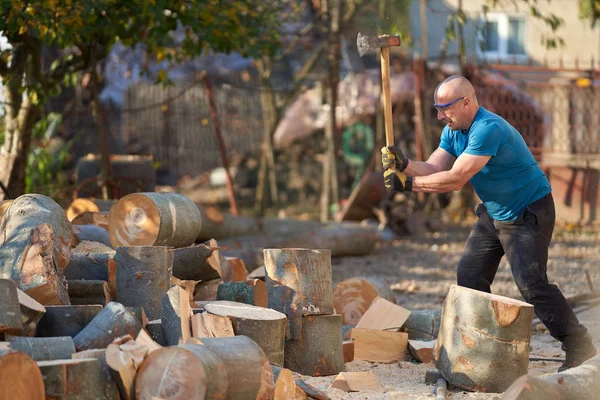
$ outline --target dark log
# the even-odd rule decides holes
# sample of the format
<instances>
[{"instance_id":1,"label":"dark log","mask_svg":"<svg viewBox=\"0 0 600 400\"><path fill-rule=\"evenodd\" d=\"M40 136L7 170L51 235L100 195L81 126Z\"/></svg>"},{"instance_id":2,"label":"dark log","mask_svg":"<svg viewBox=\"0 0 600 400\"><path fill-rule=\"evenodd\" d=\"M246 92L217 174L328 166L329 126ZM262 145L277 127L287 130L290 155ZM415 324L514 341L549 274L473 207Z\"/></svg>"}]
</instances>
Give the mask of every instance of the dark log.
<instances>
[{"instance_id":1,"label":"dark log","mask_svg":"<svg viewBox=\"0 0 600 400\"><path fill-rule=\"evenodd\" d=\"M293 249L265 249L264 254L266 274L266 282L269 307L286 314L290 330L290 334L293 339L299 339L304 315L315 315L330 314L334 313L332 282L331 258L329 250Z\"/></svg>"},{"instance_id":2,"label":"dark log","mask_svg":"<svg viewBox=\"0 0 600 400\"><path fill-rule=\"evenodd\" d=\"M74 340L77 351L92 349L105 348L116 338L128 334L135 338L142 327L140 320L133 314L126 309L122 304L115 302L111 302L103 308L87 326L74 337Z\"/></svg>"},{"instance_id":3,"label":"dark log","mask_svg":"<svg viewBox=\"0 0 600 400\"><path fill-rule=\"evenodd\" d=\"M239 303L227 301L217 301L204 306L206 311L211 314L222 316L229 317L232 323L235 335L243 335L248 337L257 343L265 353L271 364L283 366L284 362L285 334L286 317L283 313L267 308L260 307Z\"/></svg>"},{"instance_id":4,"label":"dark log","mask_svg":"<svg viewBox=\"0 0 600 400\"><path fill-rule=\"evenodd\" d=\"M68 283L69 296L73 305L88 305L99 304L103 306L107 304L112 300L110 294L110 293L107 281L97 280L70 280Z\"/></svg>"},{"instance_id":5,"label":"dark log","mask_svg":"<svg viewBox=\"0 0 600 400\"><path fill-rule=\"evenodd\" d=\"M207 281L220 278L219 272L214 269L207 261L213 252L212 248L204 244L200 244L171 250L173 253L173 276L183 280Z\"/></svg>"},{"instance_id":6,"label":"dark log","mask_svg":"<svg viewBox=\"0 0 600 400\"><path fill-rule=\"evenodd\" d=\"M228 377L225 362L214 352L205 346L194 344L184 344L179 346L194 354L201 362L207 378L206 399L222 399L226 398L230 383ZM236 384L237 380L231 383Z\"/></svg>"},{"instance_id":7,"label":"dark log","mask_svg":"<svg viewBox=\"0 0 600 400\"><path fill-rule=\"evenodd\" d=\"M112 382L106 379L99 360L94 358L88 359L61 360L45 361L40 361L38 364L44 380L46 398L69 399L104 399L107 388L111 386Z\"/></svg>"},{"instance_id":8,"label":"dark log","mask_svg":"<svg viewBox=\"0 0 600 400\"><path fill-rule=\"evenodd\" d=\"M46 307L46 312L37 325L36 330L36 336L41 337L48 337L67 336L74 337L90 323L102 309L102 305L80 305L76 306L50 306Z\"/></svg>"},{"instance_id":9,"label":"dark log","mask_svg":"<svg viewBox=\"0 0 600 400\"><path fill-rule=\"evenodd\" d=\"M164 336L161 320L157 320L149 321L145 328L148 332L151 338L161 346L167 346L165 335Z\"/></svg>"},{"instance_id":10,"label":"dark log","mask_svg":"<svg viewBox=\"0 0 600 400\"><path fill-rule=\"evenodd\" d=\"M298 340L287 339L285 346L285 358L284 367L304 375L313 376L321 376L334 375L346 369L343 358L342 329L341 315L319 315L317 316L307 316L303 317L302 329Z\"/></svg>"},{"instance_id":11,"label":"dark log","mask_svg":"<svg viewBox=\"0 0 600 400\"><path fill-rule=\"evenodd\" d=\"M21 315L16 282L9 279L0 279L0 334L22 335L24 331Z\"/></svg>"},{"instance_id":12,"label":"dark log","mask_svg":"<svg viewBox=\"0 0 600 400\"><path fill-rule=\"evenodd\" d=\"M21 320L23 327L23 333L26 337L34 334L37 325L47 310L39 303L19 289L17 289L18 299L20 306Z\"/></svg>"},{"instance_id":13,"label":"dark log","mask_svg":"<svg viewBox=\"0 0 600 400\"><path fill-rule=\"evenodd\" d=\"M381 297L393 303L396 303L396 298L386 281L367 277L356 277L347 279L342 281L337 284L333 293L333 299L336 312L342 315L344 325L356 325L369 307L375 298Z\"/></svg>"},{"instance_id":14,"label":"dark log","mask_svg":"<svg viewBox=\"0 0 600 400\"><path fill-rule=\"evenodd\" d=\"M247 304L262 307L267 307L268 303L267 291L265 282L259 279L255 279L242 282L226 282L218 286L216 300L225 300Z\"/></svg>"},{"instance_id":15,"label":"dark log","mask_svg":"<svg viewBox=\"0 0 600 400\"><path fill-rule=\"evenodd\" d=\"M205 282L201 282L195 286L194 295L194 301L212 301L216 300L219 286L224 283L222 279L219 278Z\"/></svg>"},{"instance_id":16,"label":"dark log","mask_svg":"<svg viewBox=\"0 0 600 400\"><path fill-rule=\"evenodd\" d=\"M111 246L110 240L108 232L105 228L93 225L73 225L73 230L79 241L89 241L98 242L103 244L107 246Z\"/></svg>"},{"instance_id":17,"label":"dark log","mask_svg":"<svg viewBox=\"0 0 600 400\"><path fill-rule=\"evenodd\" d=\"M322 400L331 400L331 398L324 392L308 384L302 380L302 376L292 371L295 381L296 385L300 388L307 394L309 398L313 399ZM283 368L273 365L271 365L274 376L280 373Z\"/></svg>"},{"instance_id":18,"label":"dark log","mask_svg":"<svg viewBox=\"0 0 600 400\"><path fill-rule=\"evenodd\" d=\"M64 274L67 280L101 280L108 281L109 277L108 272L108 266L109 260L113 260L115 255L115 250L98 242L82 241L72 252L69 264L64 270Z\"/></svg>"},{"instance_id":19,"label":"dark log","mask_svg":"<svg viewBox=\"0 0 600 400\"><path fill-rule=\"evenodd\" d=\"M143 307L149 319L151 320L160 318L162 309L161 301L171 285L173 254L168 247L136 246L132 247L119 247L115 255L116 269L116 301L126 306L138 306Z\"/></svg>"},{"instance_id":20,"label":"dark log","mask_svg":"<svg viewBox=\"0 0 600 400\"><path fill-rule=\"evenodd\" d=\"M119 246L158 246L187 247L194 243L201 226L201 220L200 213L196 205L188 198L180 194L163 192L159 193L149 193L130 194L120 199L111 209L109 217L109 226L108 230L113 249Z\"/></svg>"},{"instance_id":21,"label":"dark log","mask_svg":"<svg viewBox=\"0 0 600 400\"><path fill-rule=\"evenodd\" d=\"M110 370L106 362L106 349L92 349L73 354L71 357L73 359L89 359L93 358L98 360L100 364L103 374L103 381L106 382L104 396L102 399L111 400L121 400L119 392L117 387L115 383L112 378Z\"/></svg>"},{"instance_id":22,"label":"dark log","mask_svg":"<svg viewBox=\"0 0 600 400\"><path fill-rule=\"evenodd\" d=\"M68 292L63 274L63 270L69 262L72 247L76 245L77 239L63 209L53 200L46 196L35 194L26 194L15 199L6 212L0 226L0 232L3 238L3 244L0 248L0 276L14 280L20 289L43 305L59 304L69 304Z\"/></svg>"},{"instance_id":23,"label":"dark log","mask_svg":"<svg viewBox=\"0 0 600 400\"><path fill-rule=\"evenodd\" d=\"M73 339L67 336L65 337L39 338L13 337L10 343L10 348L19 351L26 353L36 361L42 361L62 359L70 359L75 350Z\"/></svg>"},{"instance_id":24,"label":"dark log","mask_svg":"<svg viewBox=\"0 0 600 400\"><path fill-rule=\"evenodd\" d=\"M434 309L430 310L413 310L404 325L402 330L408 333L409 340L435 340L439 333L441 317L441 309Z\"/></svg>"},{"instance_id":25,"label":"dark log","mask_svg":"<svg viewBox=\"0 0 600 400\"><path fill-rule=\"evenodd\" d=\"M162 308L161 323L166 341L167 345L171 346L185 343L188 338L191 337L191 332L190 319L192 315L188 293L182 288L178 286L174 286L162 297Z\"/></svg>"},{"instance_id":26,"label":"dark log","mask_svg":"<svg viewBox=\"0 0 600 400\"><path fill-rule=\"evenodd\" d=\"M45 394L43 377L37 364L31 357L24 353L12 350L0 350L0 399L10 399L45 400Z\"/></svg>"}]
</instances>

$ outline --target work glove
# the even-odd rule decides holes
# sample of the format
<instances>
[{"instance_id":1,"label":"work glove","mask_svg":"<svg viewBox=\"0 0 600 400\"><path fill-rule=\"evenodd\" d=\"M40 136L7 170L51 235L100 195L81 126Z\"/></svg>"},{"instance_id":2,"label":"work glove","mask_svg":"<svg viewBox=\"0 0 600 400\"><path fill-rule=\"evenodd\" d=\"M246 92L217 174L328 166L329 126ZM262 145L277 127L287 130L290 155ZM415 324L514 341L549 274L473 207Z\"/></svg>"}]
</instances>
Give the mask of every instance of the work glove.
<instances>
[{"instance_id":1,"label":"work glove","mask_svg":"<svg viewBox=\"0 0 600 400\"><path fill-rule=\"evenodd\" d=\"M412 191L412 177L408 177L403 173L397 170L388 169L384 171L384 183L386 188L388 192L405 192Z\"/></svg>"},{"instance_id":2,"label":"work glove","mask_svg":"<svg viewBox=\"0 0 600 400\"><path fill-rule=\"evenodd\" d=\"M395 169L401 172L405 170L407 166L409 161L405 157L400 149L394 146L388 146L381 149L382 155L382 164L384 170L391 169Z\"/></svg>"}]
</instances>

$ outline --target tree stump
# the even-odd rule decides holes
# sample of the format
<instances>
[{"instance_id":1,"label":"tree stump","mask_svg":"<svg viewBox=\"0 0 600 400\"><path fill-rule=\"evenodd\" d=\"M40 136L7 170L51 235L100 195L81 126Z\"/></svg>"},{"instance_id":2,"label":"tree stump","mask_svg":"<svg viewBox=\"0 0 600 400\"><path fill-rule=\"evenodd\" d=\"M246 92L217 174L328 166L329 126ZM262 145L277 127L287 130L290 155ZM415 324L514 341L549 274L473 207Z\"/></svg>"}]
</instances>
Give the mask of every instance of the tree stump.
<instances>
[{"instance_id":1,"label":"tree stump","mask_svg":"<svg viewBox=\"0 0 600 400\"><path fill-rule=\"evenodd\" d=\"M266 284L268 296L268 306L287 315L291 338L300 340L300 333L302 329L303 316L331 314L334 312L333 301L331 259L330 250L292 249L265 249L264 253L266 276Z\"/></svg>"},{"instance_id":2,"label":"tree stump","mask_svg":"<svg viewBox=\"0 0 600 400\"><path fill-rule=\"evenodd\" d=\"M70 298L72 305L88 305L99 304L103 306L107 304L112 300L107 282L102 280L70 280L68 283L68 289Z\"/></svg>"},{"instance_id":3,"label":"tree stump","mask_svg":"<svg viewBox=\"0 0 600 400\"><path fill-rule=\"evenodd\" d=\"M173 276L183 280L207 281L220 278L220 275L207 260L213 252L212 248L204 244L199 244L181 248L173 249Z\"/></svg>"},{"instance_id":4,"label":"tree stump","mask_svg":"<svg viewBox=\"0 0 600 400\"><path fill-rule=\"evenodd\" d=\"M260 307L268 307L268 299L266 286L265 282L259 279L253 279L242 282L226 282L218 286L216 299L248 304Z\"/></svg>"},{"instance_id":5,"label":"tree stump","mask_svg":"<svg viewBox=\"0 0 600 400\"><path fill-rule=\"evenodd\" d=\"M102 305L80 305L76 306L50 306L46 307L46 312L37 325L36 330L36 336L41 337L50 337L67 336L74 337L89 324L102 309Z\"/></svg>"},{"instance_id":6,"label":"tree stump","mask_svg":"<svg viewBox=\"0 0 600 400\"><path fill-rule=\"evenodd\" d=\"M152 320L160 318L162 311L161 301L171 286L173 255L169 247L137 246L133 247L118 247L115 255L116 271L116 301L126 306L138 306L143 307L149 319Z\"/></svg>"},{"instance_id":7,"label":"tree stump","mask_svg":"<svg viewBox=\"0 0 600 400\"><path fill-rule=\"evenodd\" d=\"M345 366L343 358L342 327L340 315L321 315L317 316L304 316L299 340L287 339L285 345L285 358L284 367L304 375L315 376L335 375L344 370Z\"/></svg>"},{"instance_id":8,"label":"tree stump","mask_svg":"<svg viewBox=\"0 0 600 400\"><path fill-rule=\"evenodd\" d=\"M344 280L337 284L333 293L333 299L336 312L342 315L343 325L356 325L369 307L374 299L379 296L395 304L396 300L395 296L389 286L385 281L364 277L357 277Z\"/></svg>"},{"instance_id":9,"label":"tree stump","mask_svg":"<svg viewBox=\"0 0 600 400\"><path fill-rule=\"evenodd\" d=\"M206 312L217 315L229 317L232 322L234 331L236 335L244 335L255 341L262 349L271 363L282 367L284 363L285 333L285 328L286 318L285 314L271 309L233 302L227 301L217 301L212 303L205 305Z\"/></svg>"},{"instance_id":10,"label":"tree stump","mask_svg":"<svg viewBox=\"0 0 600 400\"><path fill-rule=\"evenodd\" d=\"M17 289L18 299L20 306L21 321L23 326L23 333L26 337L34 334L37 325L47 310L39 303L19 289Z\"/></svg>"},{"instance_id":11,"label":"tree stump","mask_svg":"<svg viewBox=\"0 0 600 400\"><path fill-rule=\"evenodd\" d=\"M159 246L186 247L193 244L201 227L201 217L197 206L188 197L175 193L134 193L121 198L111 209L109 220L109 234L113 249L119 246Z\"/></svg>"},{"instance_id":12,"label":"tree stump","mask_svg":"<svg viewBox=\"0 0 600 400\"><path fill-rule=\"evenodd\" d=\"M434 352L437 368L449 383L467 390L491 392L503 392L519 377L527 373L529 360L529 348L533 315L533 306L527 303L509 298L452 285L442 309L441 325Z\"/></svg>"},{"instance_id":13,"label":"tree stump","mask_svg":"<svg viewBox=\"0 0 600 400\"><path fill-rule=\"evenodd\" d=\"M0 334L22 335L24 330L21 315L16 282L9 279L0 279Z\"/></svg>"},{"instance_id":14,"label":"tree stump","mask_svg":"<svg viewBox=\"0 0 600 400\"><path fill-rule=\"evenodd\" d=\"M42 375L36 362L29 356L22 352L11 350L0 350L0 399L14 399L41 400L45 399L44 383Z\"/></svg>"},{"instance_id":15,"label":"tree stump","mask_svg":"<svg viewBox=\"0 0 600 400\"><path fill-rule=\"evenodd\" d=\"M68 292L63 274L63 270L69 263L71 248L75 246L77 240L63 209L53 200L46 196L35 194L26 194L15 199L6 212L0 226L0 233L3 238L3 246L0 246L0 278L6 278L14 280L20 289L43 305L52 305L69 304Z\"/></svg>"},{"instance_id":16,"label":"tree stump","mask_svg":"<svg viewBox=\"0 0 600 400\"><path fill-rule=\"evenodd\" d=\"M172 346L184 343L191 335L191 330L190 321L192 314L188 293L182 288L178 286L174 286L162 297L162 308L161 323L166 341L167 345Z\"/></svg>"},{"instance_id":17,"label":"tree stump","mask_svg":"<svg viewBox=\"0 0 600 400\"><path fill-rule=\"evenodd\" d=\"M229 383L226 366L223 360L215 353L207 347L205 346L193 344L184 344L179 346L191 352L202 362L207 379L206 394L206 399L224 399L227 395L229 387ZM236 384L238 382L232 382L232 384Z\"/></svg>"},{"instance_id":18,"label":"tree stump","mask_svg":"<svg viewBox=\"0 0 600 400\"><path fill-rule=\"evenodd\" d=\"M430 310L416 310L412 311L409 317L403 326L403 331L407 332L410 340L435 340L439 333L441 317L441 309L434 309Z\"/></svg>"},{"instance_id":19,"label":"tree stump","mask_svg":"<svg viewBox=\"0 0 600 400\"><path fill-rule=\"evenodd\" d=\"M19 351L26 353L36 361L44 361L60 359L70 359L75 352L75 348L73 340L71 337L63 337L41 338L14 337L10 342L10 348Z\"/></svg>"},{"instance_id":20,"label":"tree stump","mask_svg":"<svg viewBox=\"0 0 600 400\"><path fill-rule=\"evenodd\" d=\"M71 399L104 399L107 388L113 383L106 379L100 363L98 359L92 358L90 359L58 360L48 361L40 361L38 364L44 380L46 398Z\"/></svg>"}]
</instances>

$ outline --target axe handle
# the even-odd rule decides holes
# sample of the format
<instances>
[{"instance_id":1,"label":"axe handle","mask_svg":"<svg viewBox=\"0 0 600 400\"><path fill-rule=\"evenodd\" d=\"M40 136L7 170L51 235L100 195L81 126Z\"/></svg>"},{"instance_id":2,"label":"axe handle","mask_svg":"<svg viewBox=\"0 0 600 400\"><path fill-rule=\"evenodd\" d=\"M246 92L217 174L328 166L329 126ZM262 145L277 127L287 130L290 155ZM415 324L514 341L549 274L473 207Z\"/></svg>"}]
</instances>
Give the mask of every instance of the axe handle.
<instances>
[{"instance_id":1,"label":"axe handle","mask_svg":"<svg viewBox=\"0 0 600 400\"><path fill-rule=\"evenodd\" d=\"M393 146L394 144L393 122L391 97L390 78L390 58L389 47L382 47L380 53L381 62L382 82L383 105L384 109L385 132L386 138L386 146Z\"/></svg>"}]
</instances>

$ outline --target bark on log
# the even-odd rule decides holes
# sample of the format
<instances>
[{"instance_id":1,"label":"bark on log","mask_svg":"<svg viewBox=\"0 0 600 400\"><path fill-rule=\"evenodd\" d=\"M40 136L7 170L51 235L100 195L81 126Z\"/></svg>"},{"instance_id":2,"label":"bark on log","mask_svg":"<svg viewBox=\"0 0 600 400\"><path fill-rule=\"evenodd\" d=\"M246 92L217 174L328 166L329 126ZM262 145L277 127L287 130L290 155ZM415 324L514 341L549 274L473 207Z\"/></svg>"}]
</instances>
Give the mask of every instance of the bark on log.
<instances>
[{"instance_id":1,"label":"bark on log","mask_svg":"<svg viewBox=\"0 0 600 400\"><path fill-rule=\"evenodd\" d=\"M0 334L22 335L24 331L21 314L16 283L9 279L0 279Z\"/></svg>"},{"instance_id":2,"label":"bark on log","mask_svg":"<svg viewBox=\"0 0 600 400\"><path fill-rule=\"evenodd\" d=\"M68 283L68 288L70 300L72 305L88 305L99 304L103 306L107 304L112 300L107 282L102 280L70 280Z\"/></svg>"},{"instance_id":3,"label":"bark on log","mask_svg":"<svg viewBox=\"0 0 600 400\"><path fill-rule=\"evenodd\" d=\"M217 292L216 300L224 300L252 305L260 307L268 307L268 302L267 291L265 282L259 279L254 279L243 282L227 282L219 285Z\"/></svg>"},{"instance_id":4,"label":"bark on log","mask_svg":"<svg viewBox=\"0 0 600 400\"><path fill-rule=\"evenodd\" d=\"M92 349L105 348L118 337L129 334L133 338L137 337L138 332L142 329L142 323L135 315L126 309L123 305L116 302L111 302L102 309L87 326L74 337L74 341L77 351Z\"/></svg>"},{"instance_id":5,"label":"bark on log","mask_svg":"<svg viewBox=\"0 0 600 400\"><path fill-rule=\"evenodd\" d=\"M112 381L106 379L99 360L94 358L85 359L42 361L38 362L39 367L44 379L46 398L71 399L104 399L105 394L108 389L112 385Z\"/></svg>"},{"instance_id":6,"label":"bark on log","mask_svg":"<svg viewBox=\"0 0 600 400\"><path fill-rule=\"evenodd\" d=\"M77 353L72 354L71 359L88 359L93 358L98 360L100 364L103 374L103 379L106 383L104 395L103 399L110 400L121 400L119 392L117 387L111 375L110 369L106 362L106 349L95 349L91 350L87 350Z\"/></svg>"},{"instance_id":7,"label":"bark on log","mask_svg":"<svg viewBox=\"0 0 600 400\"><path fill-rule=\"evenodd\" d=\"M109 260L113 260L116 251L106 246L97 246L94 248L88 245L93 242L85 241L75 248L71 256L70 262L64 271L65 276L67 280L100 280L109 281L108 266Z\"/></svg>"},{"instance_id":8,"label":"bark on log","mask_svg":"<svg viewBox=\"0 0 600 400\"><path fill-rule=\"evenodd\" d=\"M111 246L110 240L107 229L98 226L92 225L73 225L73 230L79 241L91 241L101 243L107 246Z\"/></svg>"},{"instance_id":9,"label":"bark on log","mask_svg":"<svg viewBox=\"0 0 600 400\"><path fill-rule=\"evenodd\" d=\"M24 353L12 350L0 350L0 399L12 399L45 400L44 382L42 375L37 364L31 357Z\"/></svg>"},{"instance_id":10,"label":"bark on log","mask_svg":"<svg viewBox=\"0 0 600 400\"><path fill-rule=\"evenodd\" d=\"M379 296L395 304L397 299L387 283L382 280L366 277L357 277L344 280L337 284L333 293L333 301L336 312L342 315L343 325L356 325L369 307L374 299Z\"/></svg>"},{"instance_id":11,"label":"bark on log","mask_svg":"<svg viewBox=\"0 0 600 400\"><path fill-rule=\"evenodd\" d=\"M330 249L331 257L350 256L359 256L368 254L373 251L378 240L377 227L351 223L343 223L339 224L334 224L313 230L293 238L285 243L284 247L292 247L312 249Z\"/></svg>"},{"instance_id":12,"label":"bark on log","mask_svg":"<svg viewBox=\"0 0 600 400\"><path fill-rule=\"evenodd\" d=\"M200 229L201 221L200 213L196 205L188 198L176 193L134 193L121 198L111 209L109 220L109 234L113 249L119 246L159 246L186 247L194 243Z\"/></svg>"},{"instance_id":13,"label":"bark on log","mask_svg":"<svg viewBox=\"0 0 600 400\"><path fill-rule=\"evenodd\" d=\"M184 344L179 347L186 349L195 355L201 362L207 378L206 395L206 399L222 399L226 398L230 383L228 379L227 370L225 363L217 354L205 346L193 344ZM236 384L235 380L232 384Z\"/></svg>"},{"instance_id":14,"label":"bark on log","mask_svg":"<svg viewBox=\"0 0 600 400\"><path fill-rule=\"evenodd\" d=\"M436 339L439 333L441 317L441 309L435 309L431 310L419 310L411 311L411 314L403 326L403 331L408 333L409 340L422 340L427 341Z\"/></svg>"},{"instance_id":15,"label":"bark on log","mask_svg":"<svg viewBox=\"0 0 600 400\"><path fill-rule=\"evenodd\" d=\"M0 248L0 277L14 280L20 289L43 305L56 304L69 304L66 282L63 275L63 270L69 262L71 252L71 248L75 246L77 239L63 209L53 200L46 196L34 194L26 194L15 199L8 209L0 225L0 232L3 238L3 244Z\"/></svg>"},{"instance_id":16,"label":"bark on log","mask_svg":"<svg viewBox=\"0 0 600 400\"><path fill-rule=\"evenodd\" d=\"M201 219L200 230L197 235L196 242L204 242L213 239L219 239L245 235L255 232L260 232L260 225L256 218L241 216L234 216L230 214L226 214L214 213L213 208L198 207Z\"/></svg>"},{"instance_id":17,"label":"bark on log","mask_svg":"<svg viewBox=\"0 0 600 400\"><path fill-rule=\"evenodd\" d=\"M67 336L74 337L90 323L102 309L102 305L81 305L77 306L50 306L46 307L46 312L37 325L36 330L36 336L41 337L50 337Z\"/></svg>"},{"instance_id":18,"label":"bark on log","mask_svg":"<svg viewBox=\"0 0 600 400\"><path fill-rule=\"evenodd\" d=\"M265 249L264 254L266 274L266 282L269 307L287 315L291 338L300 340L300 333L302 329L303 315L317 315L330 314L334 313L332 282L331 255L329 250L293 249Z\"/></svg>"},{"instance_id":19,"label":"bark on log","mask_svg":"<svg viewBox=\"0 0 600 400\"><path fill-rule=\"evenodd\" d=\"M18 299L20 306L21 320L23 327L23 333L26 337L34 334L37 325L47 310L39 303L19 289L17 289Z\"/></svg>"},{"instance_id":20,"label":"bark on log","mask_svg":"<svg viewBox=\"0 0 600 400\"><path fill-rule=\"evenodd\" d=\"M208 338L200 339L201 343L215 353L224 362L229 382L235 382L235 384L230 384L225 400L265 400L273 398L274 386L272 369L266 356L260 347L252 340L245 336L234 336L236 337L212 338Z\"/></svg>"},{"instance_id":21,"label":"bark on log","mask_svg":"<svg viewBox=\"0 0 600 400\"><path fill-rule=\"evenodd\" d=\"M234 331L236 335L243 335L248 337L257 343L265 353L271 364L283 366L284 362L285 334L286 317L283 313L267 308L260 307L228 301L217 301L212 303L205 305L206 312L221 316L229 317L232 322Z\"/></svg>"},{"instance_id":22,"label":"bark on log","mask_svg":"<svg viewBox=\"0 0 600 400\"><path fill-rule=\"evenodd\" d=\"M207 261L213 252L212 248L204 244L200 244L171 250L173 253L173 276L183 280L207 281L220 278L219 272L214 269Z\"/></svg>"},{"instance_id":23,"label":"bark on log","mask_svg":"<svg viewBox=\"0 0 600 400\"><path fill-rule=\"evenodd\" d=\"M345 369L343 357L342 331L341 315L319 315L317 316L307 316L303 317L302 329L298 340L287 339L285 346L285 358L284 367L304 375L313 376L324 376L337 374Z\"/></svg>"},{"instance_id":24,"label":"bark on log","mask_svg":"<svg viewBox=\"0 0 600 400\"><path fill-rule=\"evenodd\" d=\"M184 289L178 286L174 286L162 297L162 308L161 323L166 341L167 345L172 346L184 343L191 335L191 328L190 321L192 314L188 294Z\"/></svg>"},{"instance_id":25,"label":"bark on log","mask_svg":"<svg viewBox=\"0 0 600 400\"><path fill-rule=\"evenodd\" d=\"M448 382L464 389L489 392L503 392L519 377L527 373L529 361L529 349L533 311L533 306L524 302L455 285L452 285L443 305L440 330L434 350L437 368Z\"/></svg>"},{"instance_id":26,"label":"bark on log","mask_svg":"<svg viewBox=\"0 0 600 400\"><path fill-rule=\"evenodd\" d=\"M73 339L67 336L67 337L38 338L14 337L10 342L10 348L19 351L26 353L36 361L44 361L62 359L70 359L75 350Z\"/></svg>"},{"instance_id":27,"label":"bark on log","mask_svg":"<svg viewBox=\"0 0 600 400\"><path fill-rule=\"evenodd\" d=\"M143 307L149 319L153 320L161 317L162 309L161 301L171 286L173 258L173 252L167 247L136 246L134 247L118 247L115 257L116 270L116 301L126 306L138 306Z\"/></svg>"}]
</instances>

